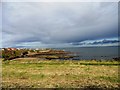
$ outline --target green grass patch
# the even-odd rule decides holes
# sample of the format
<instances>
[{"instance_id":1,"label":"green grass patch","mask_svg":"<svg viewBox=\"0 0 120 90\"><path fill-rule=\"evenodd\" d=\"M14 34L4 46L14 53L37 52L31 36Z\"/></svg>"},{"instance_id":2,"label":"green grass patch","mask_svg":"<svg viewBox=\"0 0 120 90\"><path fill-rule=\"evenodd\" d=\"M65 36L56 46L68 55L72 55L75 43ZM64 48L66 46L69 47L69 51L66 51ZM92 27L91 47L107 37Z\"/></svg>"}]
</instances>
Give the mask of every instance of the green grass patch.
<instances>
[{"instance_id":1,"label":"green grass patch","mask_svg":"<svg viewBox=\"0 0 120 90\"><path fill-rule=\"evenodd\" d=\"M112 82L116 83L114 82L120 83L120 79L117 77L104 76L97 76L99 77L95 77L103 80L108 80L108 81Z\"/></svg>"},{"instance_id":2,"label":"green grass patch","mask_svg":"<svg viewBox=\"0 0 120 90\"><path fill-rule=\"evenodd\" d=\"M47 60L31 59L27 59L23 58L25 59L18 59L11 61L3 61L2 64L2 80L3 88L8 87L6 88L13 87L11 88L18 87L26 87L45 88L78 88L86 86L96 86L104 88L108 88L110 87L117 88L120 81L118 78L118 69L119 63L115 61L116 62L107 61L103 61L99 62L95 61L88 61L82 60L84 61L66 60Z\"/></svg>"}]
</instances>

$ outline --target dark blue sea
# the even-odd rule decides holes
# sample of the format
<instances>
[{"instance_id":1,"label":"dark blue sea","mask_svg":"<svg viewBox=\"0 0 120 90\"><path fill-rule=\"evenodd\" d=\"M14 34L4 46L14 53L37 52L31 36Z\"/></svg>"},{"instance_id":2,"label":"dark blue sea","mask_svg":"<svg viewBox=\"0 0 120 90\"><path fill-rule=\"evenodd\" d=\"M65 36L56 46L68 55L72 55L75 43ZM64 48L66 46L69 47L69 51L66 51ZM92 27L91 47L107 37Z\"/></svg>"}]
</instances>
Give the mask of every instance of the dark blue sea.
<instances>
[{"instance_id":1,"label":"dark blue sea","mask_svg":"<svg viewBox=\"0 0 120 90\"><path fill-rule=\"evenodd\" d=\"M99 60L110 60L114 58L119 57L118 54L118 48L120 48L120 47L116 47L118 46L114 47L116 46L112 47L77 47L63 48L53 48L56 49L63 50L67 51L74 52L74 55L77 56L79 56L74 58L74 59L83 60L83 59L86 60L90 60L94 59Z\"/></svg>"}]
</instances>

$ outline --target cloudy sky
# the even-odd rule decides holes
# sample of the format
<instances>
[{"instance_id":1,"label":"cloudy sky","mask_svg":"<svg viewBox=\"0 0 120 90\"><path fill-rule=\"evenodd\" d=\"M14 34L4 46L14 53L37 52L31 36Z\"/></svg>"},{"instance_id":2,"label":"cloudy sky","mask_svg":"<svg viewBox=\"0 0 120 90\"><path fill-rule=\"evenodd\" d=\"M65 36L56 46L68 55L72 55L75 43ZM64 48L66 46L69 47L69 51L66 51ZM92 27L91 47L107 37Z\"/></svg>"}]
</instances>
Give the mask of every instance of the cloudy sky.
<instances>
[{"instance_id":1,"label":"cloudy sky","mask_svg":"<svg viewBox=\"0 0 120 90\"><path fill-rule=\"evenodd\" d=\"M3 2L2 5L2 47L41 47L71 47L92 46L113 46L118 44L118 3L116 2Z\"/></svg>"}]
</instances>

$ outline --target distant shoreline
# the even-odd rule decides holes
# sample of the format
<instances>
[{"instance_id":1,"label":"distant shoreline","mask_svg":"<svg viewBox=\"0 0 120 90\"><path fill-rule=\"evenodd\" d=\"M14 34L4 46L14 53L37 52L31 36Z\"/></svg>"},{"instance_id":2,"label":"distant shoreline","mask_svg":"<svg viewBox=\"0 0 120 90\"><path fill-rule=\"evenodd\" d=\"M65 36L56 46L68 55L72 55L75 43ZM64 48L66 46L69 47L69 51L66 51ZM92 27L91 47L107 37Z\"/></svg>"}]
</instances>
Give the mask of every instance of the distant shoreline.
<instances>
[{"instance_id":1,"label":"distant shoreline","mask_svg":"<svg viewBox=\"0 0 120 90\"><path fill-rule=\"evenodd\" d=\"M10 49L8 50L9 51L9 56L10 57L12 58L12 55L13 57L14 55L13 60L15 56L16 57L20 57L18 58L23 57L29 56L32 57L36 57L36 56L41 58L50 59L68 59L68 58L72 60L84 60L82 59L87 60L115 60L113 59L117 60L118 57L118 60L120 56L118 54L118 48L120 47L74 47L70 48L69 47L65 48L49 48L41 49L43 48L39 49L39 48L34 49L20 48L22 49L18 48L3 48L1 53L2 53L3 56L7 54L8 52L6 52L4 52L4 49ZM70 51L71 55L69 53ZM68 56L67 54L68 52Z\"/></svg>"}]
</instances>

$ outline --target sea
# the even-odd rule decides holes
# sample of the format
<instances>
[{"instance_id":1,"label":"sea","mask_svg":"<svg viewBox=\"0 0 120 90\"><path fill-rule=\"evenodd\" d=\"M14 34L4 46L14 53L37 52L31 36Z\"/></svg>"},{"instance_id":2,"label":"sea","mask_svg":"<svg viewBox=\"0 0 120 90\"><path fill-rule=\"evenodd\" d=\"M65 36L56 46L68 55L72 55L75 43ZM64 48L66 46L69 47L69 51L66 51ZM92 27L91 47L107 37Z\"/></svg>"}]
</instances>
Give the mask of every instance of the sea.
<instances>
[{"instance_id":1,"label":"sea","mask_svg":"<svg viewBox=\"0 0 120 90\"><path fill-rule=\"evenodd\" d=\"M114 58L119 57L118 52L118 50L120 47L116 46L107 46L109 47L103 46L105 47L71 47L67 48L69 47L65 48L53 48L59 50L69 51L74 53L74 56L77 56L72 59L76 60L94 60L92 59L97 60L110 60Z\"/></svg>"}]
</instances>

